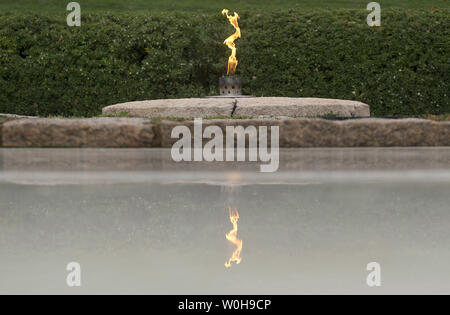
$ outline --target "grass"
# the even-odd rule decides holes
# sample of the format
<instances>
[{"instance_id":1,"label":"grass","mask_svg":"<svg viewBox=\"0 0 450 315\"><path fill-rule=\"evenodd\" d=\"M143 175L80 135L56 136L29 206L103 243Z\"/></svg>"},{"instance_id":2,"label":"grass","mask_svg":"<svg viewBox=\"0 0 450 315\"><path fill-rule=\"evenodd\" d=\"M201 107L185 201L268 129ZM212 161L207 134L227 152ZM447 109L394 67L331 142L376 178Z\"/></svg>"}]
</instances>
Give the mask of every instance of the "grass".
<instances>
[{"instance_id":1,"label":"grass","mask_svg":"<svg viewBox=\"0 0 450 315\"><path fill-rule=\"evenodd\" d=\"M125 118L132 117L126 112L118 112L120 113L103 114L102 114L97 117L106 118Z\"/></svg>"},{"instance_id":2,"label":"grass","mask_svg":"<svg viewBox=\"0 0 450 315\"><path fill-rule=\"evenodd\" d=\"M444 114L442 115L427 115L422 118L424 118L435 121L450 121L450 114Z\"/></svg>"},{"instance_id":3,"label":"grass","mask_svg":"<svg viewBox=\"0 0 450 315\"><path fill-rule=\"evenodd\" d=\"M302 8L309 9L337 9L341 8L352 9L365 9L370 0L248 0L244 1L234 0L218 0L214 1L206 0L128 0L124 1L110 0L76 0L81 6L82 13L111 11L114 12L121 12L146 11L150 12L161 11L170 11L174 10L200 12L219 12L224 8L228 8L233 11L247 10L260 11L279 9ZM0 4L0 12L25 12L48 13L60 13L66 15L66 7L70 0L16 0L14 1L2 1ZM446 8L450 7L450 1L446 0L378 0L382 8L390 8L394 7L408 9L417 9Z\"/></svg>"}]
</instances>

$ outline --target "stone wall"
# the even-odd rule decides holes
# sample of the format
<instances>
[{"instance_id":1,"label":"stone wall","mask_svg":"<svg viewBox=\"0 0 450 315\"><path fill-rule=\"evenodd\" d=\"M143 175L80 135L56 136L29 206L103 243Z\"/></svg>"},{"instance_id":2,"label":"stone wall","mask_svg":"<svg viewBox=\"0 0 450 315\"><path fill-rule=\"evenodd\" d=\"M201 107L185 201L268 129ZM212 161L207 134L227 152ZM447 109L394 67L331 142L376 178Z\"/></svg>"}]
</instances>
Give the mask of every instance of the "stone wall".
<instances>
[{"instance_id":1,"label":"stone wall","mask_svg":"<svg viewBox=\"0 0 450 315\"><path fill-rule=\"evenodd\" d=\"M316 119L301 118L297 119L221 119L203 120L203 128L212 125L220 127L224 135L227 126L266 126L269 132L267 136L270 140L270 126L279 126L279 141L280 147L288 148L305 147L386 147L435 146L450 146L450 121L439 122L422 119L353 119L340 121L324 119ZM171 139L171 133L173 128L180 125L187 126L193 136L194 128L194 121L178 121L164 120L157 122L144 118L100 118L78 119L23 118L0 122L0 142L3 147L163 147L170 148L177 139ZM204 143L210 140L204 139Z\"/></svg>"}]
</instances>

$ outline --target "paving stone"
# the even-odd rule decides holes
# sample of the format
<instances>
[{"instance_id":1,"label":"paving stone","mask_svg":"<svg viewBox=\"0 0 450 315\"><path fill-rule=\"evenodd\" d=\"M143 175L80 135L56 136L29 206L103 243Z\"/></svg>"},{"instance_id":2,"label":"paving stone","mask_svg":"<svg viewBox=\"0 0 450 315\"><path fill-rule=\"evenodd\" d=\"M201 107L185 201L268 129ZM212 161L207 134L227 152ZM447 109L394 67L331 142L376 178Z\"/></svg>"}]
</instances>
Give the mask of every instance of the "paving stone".
<instances>
[{"instance_id":1,"label":"paving stone","mask_svg":"<svg viewBox=\"0 0 450 315\"><path fill-rule=\"evenodd\" d=\"M354 119L339 121L314 118L288 119L203 119L203 128L213 125L220 127L225 138L227 126L257 127L267 126L269 141L270 137L271 126L279 126L279 145L286 148L295 147L372 147L443 146L450 146L450 121L439 122L421 119ZM141 118L102 118L80 119L63 119L34 118L13 120L0 124L0 136L4 147L170 147L179 139L171 138L172 129L177 126L187 126L194 136L194 124L193 120L183 121L165 120L152 124L149 119ZM203 139L204 144L210 139Z\"/></svg>"},{"instance_id":2,"label":"paving stone","mask_svg":"<svg viewBox=\"0 0 450 315\"><path fill-rule=\"evenodd\" d=\"M321 117L330 116L346 118L357 117L370 117L370 111L369 105L355 101L315 98L299 98L277 97L259 97L257 98L243 98L238 100L237 106L234 115L239 116L251 116L251 117L263 115L274 117L284 116L289 117Z\"/></svg>"},{"instance_id":3,"label":"paving stone","mask_svg":"<svg viewBox=\"0 0 450 315\"><path fill-rule=\"evenodd\" d=\"M131 102L108 106L102 109L103 114L111 114L126 113L132 117L145 117L158 118L162 117L187 118L203 118L217 116L231 116L234 107L235 99L223 98L192 98L188 99L173 99L155 100Z\"/></svg>"},{"instance_id":4,"label":"paving stone","mask_svg":"<svg viewBox=\"0 0 450 315\"><path fill-rule=\"evenodd\" d=\"M60 119L39 118L35 119L22 119L9 121L3 124L3 146L8 147L148 147L152 146L154 136L153 127L149 121L145 119L133 118L103 118L81 119Z\"/></svg>"},{"instance_id":5,"label":"paving stone","mask_svg":"<svg viewBox=\"0 0 450 315\"><path fill-rule=\"evenodd\" d=\"M360 102L343 100L312 98L263 97L251 97L247 98L204 98L155 100L132 102L113 105L103 108L103 114L111 114L126 113L133 117L153 117L200 118L219 116L240 116L257 117L261 116L274 117L318 117L331 116L347 118L356 117L370 117L370 112L369 105Z\"/></svg>"}]
</instances>

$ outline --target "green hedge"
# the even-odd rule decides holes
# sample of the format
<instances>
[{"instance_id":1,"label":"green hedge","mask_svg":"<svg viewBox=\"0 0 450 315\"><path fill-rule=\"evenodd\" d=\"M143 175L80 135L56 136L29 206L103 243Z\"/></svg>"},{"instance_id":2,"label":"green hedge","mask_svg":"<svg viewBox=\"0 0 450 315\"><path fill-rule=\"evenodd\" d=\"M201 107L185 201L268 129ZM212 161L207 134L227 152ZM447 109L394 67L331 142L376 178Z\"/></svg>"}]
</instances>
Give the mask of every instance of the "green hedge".
<instances>
[{"instance_id":1,"label":"green hedge","mask_svg":"<svg viewBox=\"0 0 450 315\"><path fill-rule=\"evenodd\" d=\"M100 114L102 106L128 101L163 98L193 97L218 94L217 78L225 73L229 51L221 42L235 31L225 18L219 14L190 14L186 13L156 14L108 14L82 15L82 27L67 27L64 15L20 15L3 13L0 18L0 112L31 115L91 116ZM288 10L256 14L240 11L243 38L238 41L239 74L244 77L245 93L262 96L323 97L357 100L370 104L373 115L409 115L450 113L450 10L427 11L417 10L410 11L389 9L382 11L382 28L369 28L365 22L368 12L361 10L310 11Z\"/></svg>"}]
</instances>

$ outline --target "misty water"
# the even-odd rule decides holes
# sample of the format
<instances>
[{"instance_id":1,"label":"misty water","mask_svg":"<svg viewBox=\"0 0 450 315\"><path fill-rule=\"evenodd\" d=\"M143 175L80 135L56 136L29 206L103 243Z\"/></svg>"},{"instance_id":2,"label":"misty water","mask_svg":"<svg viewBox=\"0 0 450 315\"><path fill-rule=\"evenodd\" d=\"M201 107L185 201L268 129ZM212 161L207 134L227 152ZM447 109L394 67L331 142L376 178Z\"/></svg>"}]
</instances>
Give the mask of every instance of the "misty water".
<instances>
[{"instance_id":1,"label":"misty water","mask_svg":"<svg viewBox=\"0 0 450 315\"><path fill-rule=\"evenodd\" d=\"M348 293L450 293L450 174L446 168L423 171L343 171L280 172L276 175L262 176L249 172L118 172L104 171L95 173L84 171L37 172L40 170L3 170L0 179L0 293L127 293L209 294ZM232 227L228 215L230 205L239 211L238 236L243 241L242 262L228 269L223 266L235 249L224 236ZM66 284L66 265L74 260L82 266L82 287L70 289ZM366 264L379 261L382 269L382 287L368 288Z\"/></svg>"}]
</instances>

